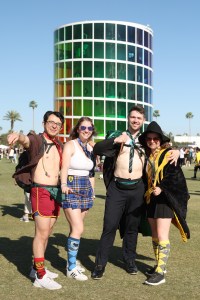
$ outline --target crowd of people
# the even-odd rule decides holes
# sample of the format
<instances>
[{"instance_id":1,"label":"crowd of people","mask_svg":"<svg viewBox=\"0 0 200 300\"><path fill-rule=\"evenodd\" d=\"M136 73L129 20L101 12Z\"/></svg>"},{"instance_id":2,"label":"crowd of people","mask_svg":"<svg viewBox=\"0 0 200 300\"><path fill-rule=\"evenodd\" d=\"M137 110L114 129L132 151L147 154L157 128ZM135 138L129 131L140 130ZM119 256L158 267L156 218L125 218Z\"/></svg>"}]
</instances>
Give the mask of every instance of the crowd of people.
<instances>
[{"instance_id":1,"label":"crowd of people","mask_svg":"<svg viewBox=\"0 0 200 300\"><path fill-rule=\"evenodd\" d=\"M145 112L142 106L134 106L129 110L128 119L128 128L125 132L114 131L108 132L106 139L95 144L92 140L96 133L92 120L88 117L82 117L72 129L69 140L63 145L57 137L64 124L64 117L60 112L48 111L44 114L43 121L44 130L42 134L36 134L32 132L27 135L14 132L8 135L8 142L11 148L18 144L28 151L30 159L29 163L30 175L32 183L30 195L26 194L31 205L28 210L24 210L23 221L27 219L27 214L31 212L35 225L35 233L33 241L33 263L29 276L34 279L33 286L53 290L63 288L55 279L59 275L45 268L45 254L49 238L62 208L69 226L69 231L66 238L67 257L66 262L66 276L72 279L83 281L89 280L84 268L77 259L81 239L84 229L84 221L88 212L93 206L95 196L94 189L95 168L102 167L101 163L98 167L99 158L105 157L103 165L103 175L106 191L105 209L103 219L103 228L96 254L95 264L91 274L92 279L102 279L118 228L122 239L122 253L126 272L131 275L135 275L139 272L136 263L136 249L140 222L142 214L147 214L151 228L153 249L157 263L152 269L147 271L147 279L145 283L149 285L158 285L165 282L166 265L170 250L169 231L171 222L177 223L185 242L190 236L189 229L186 222L187 202L189 198L186 182L181 168L178 162L180 154L179 150L173 150L169 144L169 140L156 122L151 122L145 131L141 135L141 128L145 121Z\"/></svg>"}]
</instances>

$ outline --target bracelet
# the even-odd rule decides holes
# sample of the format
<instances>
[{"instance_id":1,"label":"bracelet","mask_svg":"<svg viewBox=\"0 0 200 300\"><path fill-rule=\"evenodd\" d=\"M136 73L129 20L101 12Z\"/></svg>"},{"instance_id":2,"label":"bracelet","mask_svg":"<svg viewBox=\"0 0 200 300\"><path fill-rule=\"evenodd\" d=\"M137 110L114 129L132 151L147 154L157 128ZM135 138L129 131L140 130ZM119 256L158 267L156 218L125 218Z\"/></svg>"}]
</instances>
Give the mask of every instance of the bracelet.
<instances>
[{"instance_id":1,"label":"bracelet","mask_svg":"<svg viewBox=\"0 0 200 300\"><path fill-rule=\"evenodd\" d=\"M61 183L61 188L63 185L67 186L67 184L65 183Z\"/></svg>"}]
</instances>

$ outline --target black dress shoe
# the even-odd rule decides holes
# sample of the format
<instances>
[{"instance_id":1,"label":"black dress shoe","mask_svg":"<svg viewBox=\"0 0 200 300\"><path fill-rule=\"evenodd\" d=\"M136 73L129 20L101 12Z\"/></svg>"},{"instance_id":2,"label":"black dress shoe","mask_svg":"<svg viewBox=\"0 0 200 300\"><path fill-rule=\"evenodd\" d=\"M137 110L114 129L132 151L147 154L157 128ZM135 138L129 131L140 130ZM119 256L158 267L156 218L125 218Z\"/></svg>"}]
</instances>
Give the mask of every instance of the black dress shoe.
<instances>
[{"instance_id":1,"label":"black dress shoe","mask_svg":"<svg viewBox=\"0 0 200 300\"><path fill-rule=\"evenodd\" d=\"M126 267L125 268L128 274L129 273L131 275L136 275L138 273L138 269L134 261L129 261L131 262L126 263Z\"/></svg>"},{"instance_id":2,"label":"black dress shoe","mask_svg":"<svg viewBox=\"0 0 200 300\"><path fill-rule=\"evenodd\" d=\"M99 266L95 266L94 270L92 271L91 276L92 279L97 279L95 280L101 279L104 274L105 270L105 267Z\"/></svg>"}]
</instances>

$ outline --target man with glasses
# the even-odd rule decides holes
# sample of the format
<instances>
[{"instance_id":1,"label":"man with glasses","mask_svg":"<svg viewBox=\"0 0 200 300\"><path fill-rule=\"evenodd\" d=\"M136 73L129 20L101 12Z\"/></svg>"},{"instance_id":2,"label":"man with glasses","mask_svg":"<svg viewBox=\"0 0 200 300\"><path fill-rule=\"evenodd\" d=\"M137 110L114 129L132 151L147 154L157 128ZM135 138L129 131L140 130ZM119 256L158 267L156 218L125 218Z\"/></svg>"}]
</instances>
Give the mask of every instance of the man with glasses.
<instances>
[{"instance_id":1,"label":"man with glasses","mask_svg":"<svg viewBox=\"0 0 200 300\"><path fill-rule=\"evenodd\" d=\"M30 277L35 279L33 284L35 287L44 288L51 290L60 289L62 286L53 280L58 277L58 274L51 272L44 267L44 257L49 237L52 232L55 223L59 214L60 208L59 204L55 201L56 197L61 197L61 190L59 187L59 174L61 165L62 153L62 145L56 137L59 133L64 123L64 117L60 112L52 111L47 111L44 115L43 119L44 133L36 135L38 134L31 133L27 135L15 132L8 135L8 143L11 145L15 144L16 142L20 144L28 151L30 158L29 165L25 168L29 167L31 175L32 186L31 191L32 212L35 223L35 235L33 241L33 246L34 264L30 273Z\"/></svg>"}]
</instances>

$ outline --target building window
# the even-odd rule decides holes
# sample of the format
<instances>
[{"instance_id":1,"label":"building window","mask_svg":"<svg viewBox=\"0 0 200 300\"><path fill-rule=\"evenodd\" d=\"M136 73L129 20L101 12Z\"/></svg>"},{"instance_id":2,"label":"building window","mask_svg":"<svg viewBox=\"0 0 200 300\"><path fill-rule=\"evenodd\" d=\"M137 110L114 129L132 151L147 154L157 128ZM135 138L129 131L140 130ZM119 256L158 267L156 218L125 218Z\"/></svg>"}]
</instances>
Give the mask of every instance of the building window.
<instances>
[{"instance_id":1,"label":"building window","mask_svg":"<svg viewBox=\"0 0 200 300\"><path fill-rule=\"evenodd\" d=\"M83 61L83 77L91 77L93 76L92 69L92 61Z\"/></svg>"},{"instance_id":2,"label":"building window","mask_svg":"<svg viewBox=\"0 0 200 300\"><path fill-rule=\"evenodd\" d=\"M104 39L104 24L102 23L94 23L94 39Z\"/></svg>"},{"instance_id":3,"label":"building window","mask_svg":"<svg viewBox=\"0 0 200 300\"><path fill-rule=\"evenodd\" d=\"M94 115L100 117L104 117L104 101L100 100L95 100L94 103Z\"/></svg>"},{"instance_id":4,"label":"building window","mask_svg":"<svg viewBox=\"0 0 200 300\"><path fill-rule=\"evenodd\" d=\"M104 43L102 42L95 42L94 45L94 58L102 58L103 60L104 56Z\"/></svg>"},{"instance_id":5,"label":"building window","mask_svg":"<svg viewBox=\"0 0 200 300\"><path fill-rule=\"evenodd\" d=\"M113 43L106 43L106 59L115 59L115 44Z\"/></svg>"},{"instance_id":6,"label":"building window","mask_svg":"<svg viewBox=\"0 0 200 300\"><path fill-rule=\"evenodd\" d=\"M126 103L124 102L117 102L117 118L125 118L127 117L126 112Z\"/></svg>"},{"instance_id":7,"label":"building window","mask_svg":"<svg viewBox=\"0 0 200 300\"><path fill-rule=\"evenodd\" d=\"M115 101L106 101L106 117L113 118L115 118L116 114L115 116Z\"/></svg>"},{"instance_id":8,"label":"building window","mask_svg":"<svg viewBox=\"0 0 200 300\"><path fill-rule=\"evenodd\" d=\"M80 24L76 25L74 25L74 29L73 36L74 39L81 39L82 37L82 25Z\"/></svg>"},{"instance_id":9,"label":"building window","mask_svg":"<svg viewBox=\"0 0 200 300\"><path fill-rule=\"evenodd\" d=\"M92 24L83 24L83 38L86 39L92 39Z\"/></svg>"},{"instance_id":10,"label":"building window","mask_svg":"<svg viewBox=\"0 0 200 300\"><path fill-rule=\"evenodd\" d=\"M133 27L128 26L128 42L131 43L135 43L135 28Z\"/></svg>"},{"instance_id":11,"label":"building window","mask_svg":"<svg viewBox=\"0 0 200 300\"><path fill-rule=\"evenodd\" d=\"M91 116L93 115L92 110L93 105L92 100L83 100L83 115L86 116Z\"/></svg>"},{"instance_id":12,"label":"building window","mask_svg":"<svg viewBox=\"0 0 200 300\"><path fill-rule=\"evenodd\" d=\"M107 23L106 26L106 39L109 40L115 40L115 24L111 24Z\"/></svg>"},{"instance_id":13,"label":"building window","mask_svg":"<svg viewBox=\"0 0 200 300\"><path fill-rule=\"evenodd\" d=\"M126 29L125 25L122 25L118 24L117 27L117 40L120 41L124 41L125 43L126 39Z\"/></svg>"}]
</instances>

